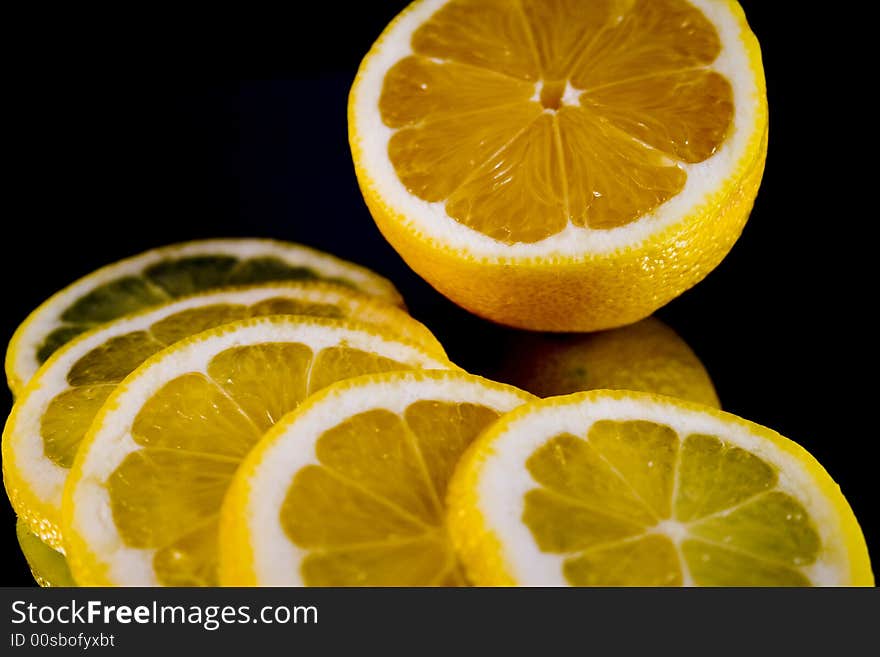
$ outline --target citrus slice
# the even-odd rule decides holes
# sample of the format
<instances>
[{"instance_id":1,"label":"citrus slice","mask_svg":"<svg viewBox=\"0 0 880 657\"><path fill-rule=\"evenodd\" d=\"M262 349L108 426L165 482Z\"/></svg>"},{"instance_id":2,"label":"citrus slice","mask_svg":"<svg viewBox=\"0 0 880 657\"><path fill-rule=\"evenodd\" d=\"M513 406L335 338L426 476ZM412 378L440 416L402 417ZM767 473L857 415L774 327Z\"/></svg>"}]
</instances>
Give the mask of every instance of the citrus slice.
<instances>
[{"instance_id":1,"label":"citrus slice","mask_svg":"<svg viewBox=\"0 0 880 657\"><path fill-rule=\"evenodd\" d=\"M460 372L408 372L359 377L332 386L310 399L274 427L252 452L238 471L223 506L220 536L220 581L226 585L413 586L465 584L462 572L450 543L444 521L446 484L462 452L484 428L504 413L533 398L522 391Z\"/></svg>"},{"instance_id":2,"label":"citrus slice","mask_svg":"<svg viewBox=\"0 0 880 657\"><path fill-rule=\"evenodd\" d=\"M848 503L825 470L800 446L768 429L726 413L690 403L644 393L596 391L545 400L518 408L488 429L463 456L450 484L448 522L453 540L473 582L482 585L664 585L749 586L868 585L874 583L864 538Z\"/></svg>"},{"instance_id":3,"label":"citrus slice","mask_svg":"<svg viewBox=\"0 0 880 657\"><path fill-rule=\"evenodd\" d=\"M179 342L149 359L117 386L95 418L77 454L64 490L62 525L65 549L74 578L81 584L203 585L216 583L217 521L222 498L239 463L264 432L311 393L339 380L366 373L420 368L443 369L455 366L422 348L375 329L339 320L275 316L225 325Z\"/></svg>"},{"instance_id":4,"label":"citrus slice","mask_svg":"<svg viewBox=\"0 0 880 657\"><path fill-rule=\"evenodd\" d=\"M292 314L355 319L361 323L382 327L389 333L419 345L441 358L446 358L443 349L427 328L396 307L345 287L324 283L277 283L238 289L228 289L195 295L106 323L66 344L45 363L22 392L4 429L2 446L4 482L10 499L18 514L38 536L55 548L63 549L59 528L63 486L81 440L101 406L120 381L151 355L177 341L213 327L249 317L280 314Z\"/></svg>"},{"instance_id":5,"label":"citrus slice","mask_svg":"<svg viewBox=\"0 0 880 657\"><path fill-rule=\"evenodd\" d=\"M16 533L19 545L35 580L41 587L64 587L77 586L71 575L64 555L48 546L29 530L26 524L19 518L16 524Z\"/></svg>"},{"instance_id":6,"label":"citrus slice","mask_svg":"<svg viewBox=\"0 0 880 657\"><path fill-rule=\"evenodd\" d=\"M104 267L78 280L54 295L38 307L17 329L8 347L5 366L8 384L14 395L18 395L39 367L56 350L77 335L113 319L184 296L218 287L288 280L322 280L345 285L402 306L401 296L388 280L364 268L302 245L263 239L213 239L179 244L154 249Z\"/></svg>"},{"instance_id":7,"label":"citrus slice","mask_svg":"<svg viewBox=\"0 0 880 657\"><path fill-rule=\"evenodd\" d=\"M442 293L472 312L502 323L535 330L590 331L623 325L643 318L706 276L723 258L743 230L764 169L768 119L765 84L759 46L735 0L596 0L577 2L554 0L417 0L385 29L362 63L349 99L349 137L359 184L378 227L409 265Z\"/></svg>"},{"instance_id":8,"label":"citrus slice","mask_svg":"<svg viewBox=\"0 0 880 657\"><path fill-rule=\"evenodd\" d=\"M517 333L510 336L504 350L504 358L497 378L542 397L547 397L597 389L631 390L666 395L718 408L720 404L712 382L703 364L683 339L660 320L652 317L621 328L589 334L551 334Z\"/></svg>"}]
</instances>

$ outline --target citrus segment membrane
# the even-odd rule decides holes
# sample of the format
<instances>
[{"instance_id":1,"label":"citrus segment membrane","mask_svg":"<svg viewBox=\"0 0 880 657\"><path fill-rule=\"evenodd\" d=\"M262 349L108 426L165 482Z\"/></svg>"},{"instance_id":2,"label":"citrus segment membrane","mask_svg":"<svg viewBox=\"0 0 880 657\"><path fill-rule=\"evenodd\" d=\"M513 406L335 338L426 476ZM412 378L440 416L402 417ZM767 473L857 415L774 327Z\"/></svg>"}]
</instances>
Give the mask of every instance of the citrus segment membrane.
<instances>
[{"instance_id":1,"label":"citrus segment membrane","mask_svg":"<svg viewBox=\"0 0 880 657\"><path fill-rule=\"evenodd\" d=\"M730 415L693 404L639 393L598 391L556 398L525 406L499 421L470 449L457 469L450 491L450 522L453 538L476 584L597 585L799 586L871 583L872 578L864 541L852 513L833 481L806 452L777 434Z\"/></svg>"},{"instance_id":2,"label":"citrus segment membrane","mask_svg":"<svg viewBox=\"0 0 880 657\"><path fill-rule=\"evenodd\" d=\"M446 214L456 221L506 244L538 242L564 230L569 225L590 229L612 229L635 222L681 192L688 177L688 166L710 158L726 139L733 119L733 91L727 79L710 67L722 49L717 30L701 11L684 0L645 0L578 3L556 1L450 0L418 27L409 39L412 53L388 68L378 106L384 124L394 130L387 151L397 176L410 192L424 201L444 203Z\"/></svg>"},{"instance_id":3,"label":"citrus segment membrane","mask_svg":"<svg viewBox=\"0 0 880 657\"><path fill-rule=\"evenodd\" d=\"M442 356L442 348L428 329L399 309L355 291L326 283L278 283L206 293L173 302L131 317L109 323L64 348L36 378L34 383L22 395L4 433L4 455L7 486L19 514L28 519L31 528L54 546L60 546L57 525L60 520L61 489L80 443L96 414L118 383L150 356L171 344L204 330L245 318L279 314L293 314L332 318L356 317L360 323L380 326L392 333L413 341ZM257 364L248 384L256 388L264 375L262 369L274 370L285 365L268 361ZM335 356L335 350L320 355L324 364L318 370L325 378L332 368L328 360ZM294 354L275 354L280 359L292 358ZM240 382L246 373L241 370L237 375ZM276 410L272 418L281 417Z\"/></svg>"},{"instance_id":4,"label":"citrus segment membrane","mask_svg":"<svg viewBox=\"0 0 880 657\"><path fill-rule=\"evenodd\" d=\"M801 503L789 495L773 490L778 480L778 470L752 454L712 436L693 434L681 438L667 425L642 421L596 421L585 439L566 434L550 440L529 459L526 467L541 486L527 493L523 519L544 551L578 554L565 560L566 577L572 585L594 584L611 586L639 547L630 543L643 540L665 521L690 538L683 542L682 560L656 557L641 566L641 582L630 573L632 584L649 585L656 582L683 583L687 571L696 585L751 584L782 585L811 583L799 568L816 562L820 547L818 535ZM595 569L587 567L596 558L582 552L601 549L602 567L611 569L606 582ZM660 536L652 536L651 545L669 544L657 552L675 554L675 546L660 528ZM752 580L750 562L765 563ZM724 566L720 574L708 563L713 557Z\"/></svg>"},{"instance_id":5,"label":"citrus segment membrane","mask_svg":"<svg viewBox=\"0 0 880 657\"><path fill-rule=\"evenodd\" d=\"M14 393L18 394L40 365L62 346L81 333L114 319L185 296L221 287L257 284L276 281L319 281L332 282L382 298L402 306L400 295L389 281L366 269L301 245L261 239L214 239L180 244L155 249L104 267L72 284L43 303L16 331L7 353L7 377Z\"/></svg>"},{"instance_id":6,"label":"citrus segment membrane","mask_svg":"<svg viewBox=\"0 0 880 657\"><path fill-rule=\"evenodd\" d=\"M401 586L462 585L466 583L445 529L445 488L459 457L476 436L504 412L530 398L523 392L461 373L445 372L397 373L353 379L331 387L274 427L243 465L224 505L221 558L224 584Z\"/></svg>"},{"instance_id":7,"label":"citrus segment membrane","mask_svg":"<svg viewBox=\"0 0 880 657\"><path fill-rule=\"evenodd\" d=\"M95 421L81 450L67 485L64 535L75 576L86 584L98 581L171 585L216 585L217 521L222 499L238 464L269 426L323 386L358 374L423 367L443 368L452 366L417 347L359 326L332 320L272 317L229 324L172 346L135 371L115 392ZM95 525L93 518L104 514L113 522Z\"/></svg>"},{"instance_id":8,"label":"citrus segment membrane","mask_svg":"<svg viewBox=\"0 0 880 657\"><path fill-rule=\"evenodd\" d=\"M402 417L385 410L366 411L321 434L314 446L319 465L308 466L294 477L281 510L281 523L289 539L300 548L311 551L301 565L303 582L307 585L428 585L451 582L464 583L443 526L443 499L435 484L438 468L422 452L413 428L404 418L408 415L419 418L426 410L435 430L423 438L434 451L443 450L442 461L455 461L466 444L499 415L497 411L477 404L432 402L429 409L407 408ZM460 440L443 444L446 433L457 434ZM336 514L332 522L324 519Z\"/></svg>"}]
</instances>

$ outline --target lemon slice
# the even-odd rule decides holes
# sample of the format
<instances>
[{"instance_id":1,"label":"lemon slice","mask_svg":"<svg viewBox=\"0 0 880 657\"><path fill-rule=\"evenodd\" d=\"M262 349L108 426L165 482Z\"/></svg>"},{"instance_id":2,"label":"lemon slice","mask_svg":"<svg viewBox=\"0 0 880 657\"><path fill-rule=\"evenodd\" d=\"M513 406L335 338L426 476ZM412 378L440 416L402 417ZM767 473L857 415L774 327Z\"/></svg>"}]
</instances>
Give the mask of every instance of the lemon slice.
<instances>
[{"instance_id":1,"label":"lemon slice","mask_svg":"<svg viewBox=\"0 0 880 657\"><path fill-rule=\"evenodd\" d=\"M691 401L718 408L720 404L712 381L702 362L683 339L673 330L658 319L651 317L631 325L616 329L589 334L543 334L518 332L509 336L497 378L542 397L546 397L600 389L627 390L655 393Z\"/></svg>"},{"instance_id":2,"label":"lemon slice","mask_svg":"<svg viewBox=\"0 0 880 657\"><path fill-rule=\"evenodd\" d=\"M264 239L212 239L157 248L104 267L78 280L54 295L38 307L17 329L8 347L5 366L8 384L16 397L39 367L56 350L77 335L113 319L184 296L214 288L287 280L322 280L342 284L402 306L401 296L388 280L362 267L301 245Z\"/></svg>"},{"instance_id":3,"label":"lemon slice","mask_svg":"<svg viewBox=\"0 0 880 657\"><path fill-rule=\"evenodd\" d=\"M41 539L56 548L63 550L59 527L63 486L81 440L102 404L121 380L151 355L175 342L204 330L244 318L277 314L291 314L356 319L361 323L379 326L394 335L422 346L427 351L445 359L445 353L430 331L403 311L374 298L338 285L323 283L280 283L206 293L186 298L110 322L74 339L51 357L22 392L4 429L2 446L4 481L8 495L17 513Z\"/></svg>"},{"instance_id":4,"label":"lemon slice","mask_svg":"<svg viewBox=\"0 0 880 657\"><path fill-rule=\"evenodd\" d=\"M64 555L48 546L29 530L26 524L19 518L16 524L16 533L19 545L35 580L41 587L68 587L76 585L71 575Z\"/></svg>"},{"instance_id":5,"label":"lemon slice","mask_svg":"<svg viewBox=\"0 0 880 657\"><path fill-rule=\"evenodd\" d=\"M534 330L593 331L638 321L706 276L730 250L747 219L764 170L768 119L765 83L759 47L738 4L732 0L596 0L577 2L546 0L418 0L389 25L362 62L349 100L349 137L359 184L378 227L411 267L442 293L471 311L498 322Z\"/></svg>"},{"instance_id":6,"label":"lemon slice","mask_svg":"<svg viewBox=\"0 0 880 657\"><path fill-rule=\"evenodd\" d=\"M483 429L502 414L533 398L516 389L459 372L408 372L359 377L329 387L277 424L250 454L237 473L223 506L220 537L221 583L230 585L409 586L465 584L461 569L451 547L444 521L444 500L447 482L461 453Z\"/></svg>"},{"instance_id":7,"label":"lemon slice","mask_svg":"<svg viewBox=\"0 0 880 657\"><path fill-rule=\"evenodd\" d=\"M484 585L675 585L738 586L871 585L873 581L866 545L856 519L836 484L808 452L775 432L729 414L674 399L641 393L597 391L550 399L520 407L489 428L463 457L450 484L448 522L453 540L473 582Z\"/></svg>"},{"instance_id":8,"label":"lemon slice","mask_svg":"<svg viewBox=\"0 0 880 657\"><path fill-rule=\"evenodd\" d=\"M95 418L77 454L64 490L62 525L65 549L74 578L82 585L203 585L216 583L217 520L223 496L239 462L267 429L312 393L332 383L359 374L418 368L442 369L454 366L420 347L373 328L337 320L274 316L229 324L181 341L149 359L117 386Z\"/></svg>"}]
</instances>

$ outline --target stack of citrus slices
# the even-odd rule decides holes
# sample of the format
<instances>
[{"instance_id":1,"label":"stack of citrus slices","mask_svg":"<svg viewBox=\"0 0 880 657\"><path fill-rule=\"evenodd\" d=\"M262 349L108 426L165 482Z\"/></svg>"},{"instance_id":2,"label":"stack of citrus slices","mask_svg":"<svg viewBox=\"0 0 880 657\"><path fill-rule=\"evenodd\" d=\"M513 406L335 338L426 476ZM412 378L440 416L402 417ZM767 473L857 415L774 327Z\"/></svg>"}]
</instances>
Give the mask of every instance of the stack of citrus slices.
<instances>
[{"instance_id":1,"label":"stack of citrus slices","mask_svg":"<svg viewBox=\"0 0 880 657\"><path fill-rule=\"evenodd\" d=\"M868 584L873 581L864 541L847 502L821 466L795 444L763 428L714 409L718 402L704 369L680 338L656 320L602 334L565 340L561 349L519 342L521 383L546 395L558 392L551 383L576 388L641 388L695 398L706 406L640 392L603 390L541 400L520 389L466 373L451 363L431 331L404 312L394 286L373 273L297 246L265 241L224 240L167 247L112 265L73 284L38 308L16 333L7 355L8 374L17 398L2 437L5 488L19 517L18 540L40 585L567 585L757 585ZM590 378L572 378L565 362L589 366ZM67 328L79 334L65 342Z\"/></svg>"},{"instance_id":2,"label":"stack of citrus slices","mask_svg":"<svg viewBox=\"0 0 880 657\"><path fill-rule=\"evenodd\" d=\"M874 580L864 539L846 499L828 474L803 448L768 429L723 412L709 376L692 350L669 328L647 315L704 277L728 252L746 221L762 175L768 133L765 88L757 42L734 0L418 0L391 24L365 59L351 93L349 116L353 158L364 197L382 232L418 272L463 307L513 327L559 331L605 331L589 335L512 337L494 382L452 364L430 330L408 315L394 285L371 271L305 247L266 240L208 240L156 249L101 269L50 297L17 329L7 351L6 374L16 400L2 435L2 461L5 489L18 516L17 535L36 580L43 585L585 586L870 585Z\"/></svg>"}]
</instances>

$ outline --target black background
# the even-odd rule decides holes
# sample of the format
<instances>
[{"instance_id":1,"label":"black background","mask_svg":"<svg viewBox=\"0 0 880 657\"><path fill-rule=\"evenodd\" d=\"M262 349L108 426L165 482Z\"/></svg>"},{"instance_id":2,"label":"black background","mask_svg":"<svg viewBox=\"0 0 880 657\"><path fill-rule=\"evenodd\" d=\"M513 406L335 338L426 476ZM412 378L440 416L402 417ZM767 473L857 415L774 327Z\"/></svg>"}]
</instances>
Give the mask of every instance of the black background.
<instances>
[{"instance_id":1,"label":"black background","mask_svg":"<svg viewBox=\"0 0 880 657\"><path fill-rule=\"evenodd\" d=\"M346 96L362 55L405 2L361 2L304 8L297 2L283 14L212 10L204 15L111 13L29 16L6 24L12 36L11 76L4 81L6 174L3 195L0 338L7 340L21 320L52 292L101 265L155 246L188 239L221 236L266 236L302 242L366 265L394 280L414 315L433 329L455 362L479 374L492 366L501 329L468 315L436 293L404 264L376 230L358 191L347 143ZM860 88L841 77L852 70L850 25L830 11L813 14L784 2L742 1L747 16L762 45L770 104L770 145L766 172L752 217L730 255L706 280L658 312L695 350L711 374L725 409L780 431L812 452L841 486L860 521L873 555L880 554L880 509L876 494L875 339L869 318L875 298L873 258L861 232L871 225L876 192L858 171L863 129L858 113ZM0 545L10 549L0 585L33 583L15 542L13 513L4 499L0 516ZM12 398L3 390L0 405L8 409Z\"/></svg>"}]
</instances>

